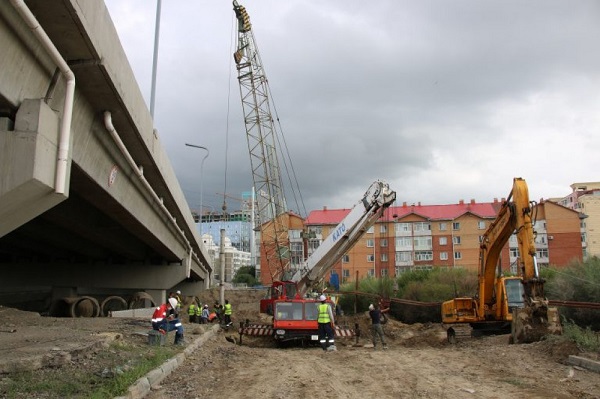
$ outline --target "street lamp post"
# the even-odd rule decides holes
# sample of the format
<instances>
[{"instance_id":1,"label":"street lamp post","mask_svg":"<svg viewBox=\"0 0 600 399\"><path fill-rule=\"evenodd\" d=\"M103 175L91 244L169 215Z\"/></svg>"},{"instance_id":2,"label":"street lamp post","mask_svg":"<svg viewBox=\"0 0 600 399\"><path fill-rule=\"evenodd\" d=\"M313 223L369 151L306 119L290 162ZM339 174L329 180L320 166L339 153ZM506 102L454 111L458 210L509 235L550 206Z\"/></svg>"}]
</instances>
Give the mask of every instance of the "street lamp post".
<instances>
[{"instance_id":1,"label":"street lamp post","mask_svg":"<svg viewBox=\"0 0 600 399\"><path fill-rule=\"evenodd\" d=\"M203 234L202 230L203 208L203 168L204 162L209 155L209 149L203 146L186 143L185 144L186 146L205 150L206 154L203 158L201 162L200 179L200 233L201 239Z\"/></svg>"},{"instance_id":2,"label":"street lamp post","mask_svg":"<svg viewBox=\"0 0 600 399\"><path fill-rule=\"evenodd\" d=\"M161 0L157 0L156 20L155 29L154 51L153 56L152 80L151 87L150 112L152 117L154 118L155 98L156 85L157 65L158 57L159 37L160 29L161 7Z\"/></svg>"}]
</instances>

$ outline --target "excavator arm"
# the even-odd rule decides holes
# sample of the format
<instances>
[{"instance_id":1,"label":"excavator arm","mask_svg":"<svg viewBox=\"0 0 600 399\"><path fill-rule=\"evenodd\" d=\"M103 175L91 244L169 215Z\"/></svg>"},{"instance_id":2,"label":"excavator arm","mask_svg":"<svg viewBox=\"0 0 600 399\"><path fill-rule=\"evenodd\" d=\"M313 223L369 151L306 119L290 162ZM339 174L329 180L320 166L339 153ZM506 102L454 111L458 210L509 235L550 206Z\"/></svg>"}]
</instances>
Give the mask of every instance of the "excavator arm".
<instances>
[{"instance_id":1,"label":"excavator arm","mask_svg":"<svg viewBox=\"0 0 600 399\"><path fill-rule=\"evenodd\" d=\"M442 303L442 317L444 324L468 323L475 329L494 331L503 331L505 323L510 321L511 341L521 343L538 341L546 334L560 334L561 328L556 308L549 308L547 300L544 295L544 281L539 275L539 269L537 264L533 225L532 208L526 183L523 178L514 178L511 192L499 211L497 217L484 233L480 247L480 257L478 291L478 298L458 298ZM501 252L514 232L517 238L519 254L518 259L518 277L504 277L498 267ZM454 333L454 328L448 328L449 340Z\"/></svg>"},{"instance_id":2,"label":"excavator arm","mask_svg":"<svg viewBox=\"0 0 600 399\"><path fill-rule=\"evenodd\" d=\"M537 268L533 226L531 214L532 210L529 199L527 184L522 178L514 178L512 189L507 199L503 204L496 219L485 232L480 247L480 269L479 274L480 314L485 314L484 309L500 309L500 306L493 307L495 301L501 300L494 289L497 267L502 249L508 241L511 235L515 232L518 240L520 274L524 280L537 279L539 273Z\"/></svg>"}]
</instances>

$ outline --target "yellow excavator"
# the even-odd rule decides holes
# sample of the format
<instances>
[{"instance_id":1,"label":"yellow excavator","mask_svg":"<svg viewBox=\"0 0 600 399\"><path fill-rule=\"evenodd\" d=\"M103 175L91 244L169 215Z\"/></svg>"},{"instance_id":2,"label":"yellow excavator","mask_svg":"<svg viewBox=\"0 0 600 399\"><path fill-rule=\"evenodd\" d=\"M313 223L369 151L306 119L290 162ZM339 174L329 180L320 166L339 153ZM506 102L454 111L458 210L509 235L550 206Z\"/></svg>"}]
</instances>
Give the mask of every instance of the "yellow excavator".
<instances>
[{"instance_id":1,"label":"yellow excavator","mask_svg":"<svg viewBox=\"0 0 600 399\"><path fill-rule=\"evenodd\" d=\"M448 341L455 342L459 325L470 324L472 336L511 333L510 343L528 343L538 341L548 334L560 334L562 330L557 309L548 306L548 301L544 295L544 280L540 276L537 261L532 217L533 209L529 199L528 190L525 180L521 178L514 178L512 189L506 201L504 201L497 217L484 233L480 247L480 261L478 279L478 294L476 298L462 297L447 301L442 304L442 322L447 329ZM513 233L516 233L519 251L517 276L504 276L498 262L503 248Z\"/></svg>"}]
</instances>

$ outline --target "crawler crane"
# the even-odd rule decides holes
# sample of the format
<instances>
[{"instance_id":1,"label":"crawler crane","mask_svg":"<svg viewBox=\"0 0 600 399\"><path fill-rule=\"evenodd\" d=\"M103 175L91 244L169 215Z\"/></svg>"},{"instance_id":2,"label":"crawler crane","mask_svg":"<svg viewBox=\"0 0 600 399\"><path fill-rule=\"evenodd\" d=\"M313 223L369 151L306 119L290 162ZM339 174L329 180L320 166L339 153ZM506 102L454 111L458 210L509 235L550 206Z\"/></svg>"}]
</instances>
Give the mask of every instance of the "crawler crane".
<instances>
[{"instance_id":1,"label":"crawler crane","mask_svg":"<svg viewBox=\"0 0 600 399\"><path fill-rule=\"evenodd\" d=\"M261 230L261 252L265 255L261 259L261 270L264 266L270 273L273 282L268 297L261 301L260 308L262 312L273 315L273 323L269 325L247 325L240 328L240 335L271 335L279 342L291 340L311 341L317 339L317 301L306 297L308 290L316 285L336 263L382 215L384 211L395 201L396 194L384 181L376 180L371 185L344 219L305 262L294 270L290 266L289 216L286 205L278 158L278 139L271 111L268 86L261 60L253 35L249 16L244 7L233 1L233 6L238 22L238 47L234 54L238 78L255 190L257 194L257 222ZM336 325L336 335L351 335L351 330Z\"/></svg>"}]
</instances>

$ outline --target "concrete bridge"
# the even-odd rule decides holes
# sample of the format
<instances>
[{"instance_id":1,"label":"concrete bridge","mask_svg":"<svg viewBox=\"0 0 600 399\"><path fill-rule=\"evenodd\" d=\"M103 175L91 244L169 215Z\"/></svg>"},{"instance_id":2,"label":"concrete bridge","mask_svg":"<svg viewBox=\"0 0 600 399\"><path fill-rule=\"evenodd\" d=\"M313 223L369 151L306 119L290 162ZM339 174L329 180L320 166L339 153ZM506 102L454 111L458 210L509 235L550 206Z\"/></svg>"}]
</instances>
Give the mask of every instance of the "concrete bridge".
<instances>
[{"instance_id":1,"label":"concrete bridge","mask_svg":"<svg viewBox=\"0 0 600 399\"><path fill-rule=\"evenodd\" d=\"M167 291L181 290L183 295L190 295L208 287L212 274L212 266L196 231L191 213L153 123L104 2L95 0L2 0L0 15L0 273L0 303L45 308L60 298L87 295L100 299L112 295L129 296L141 291L151 294L156 303L164 300Z\"/></svg>"}]
</instances>

